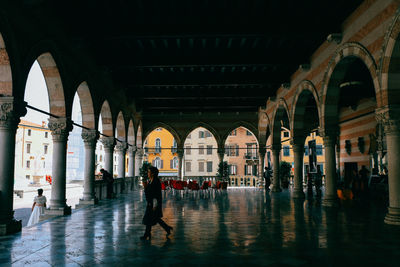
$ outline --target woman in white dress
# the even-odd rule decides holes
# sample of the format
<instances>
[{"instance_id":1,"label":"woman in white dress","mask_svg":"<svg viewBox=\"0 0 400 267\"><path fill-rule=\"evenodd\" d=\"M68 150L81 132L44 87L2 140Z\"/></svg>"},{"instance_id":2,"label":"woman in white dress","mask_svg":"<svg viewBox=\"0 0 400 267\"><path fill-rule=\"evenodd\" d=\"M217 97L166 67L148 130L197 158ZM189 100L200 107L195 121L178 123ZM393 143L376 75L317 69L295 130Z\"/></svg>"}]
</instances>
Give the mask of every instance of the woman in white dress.
<instances>
[{"instance_id":1,"label":"woman in white dress","mask_svg":"<svg viewBox=\"0 0 400 267\"><path fill-rule=\"evenodd\" d=\"M44 214L45 209L46 205L46 201L47 201L45 196L43 196L43 189L38 189L38 196L35 196L34 201L32 208L32 212L28 222L27 226L30 226L39 222L40 215Z\"/></svg>"}]
</instances>

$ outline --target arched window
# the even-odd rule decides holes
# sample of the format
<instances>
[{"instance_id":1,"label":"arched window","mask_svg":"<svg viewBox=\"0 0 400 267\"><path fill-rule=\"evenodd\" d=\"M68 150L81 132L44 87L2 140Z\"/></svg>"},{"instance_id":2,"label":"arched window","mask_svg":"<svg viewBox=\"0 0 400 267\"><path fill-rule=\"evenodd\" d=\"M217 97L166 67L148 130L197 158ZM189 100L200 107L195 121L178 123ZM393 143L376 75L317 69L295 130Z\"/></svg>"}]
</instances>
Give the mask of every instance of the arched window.
<instances>
[{"instance_id":1,"label":"arched window","mask_svg":"<svg viewBox=\"0 0 400 267\"><path fill-rule=\"evenodd\" d=\"M161 153L161 139L159 138L158 137L155 141L155 153Z\"/></svg>"},{"instance_id":2,"label":"arched window","mask_svg":"<svg viewBox=\"0 0 400 267\"><path fill-rule=\"evenodd\" d=\"M160 157L156 157L153 162L153 166L157 167L158 169L162 169L163 165L162 167L163 164L161 163L163 163Z\"/></svg>"}]
</instances>

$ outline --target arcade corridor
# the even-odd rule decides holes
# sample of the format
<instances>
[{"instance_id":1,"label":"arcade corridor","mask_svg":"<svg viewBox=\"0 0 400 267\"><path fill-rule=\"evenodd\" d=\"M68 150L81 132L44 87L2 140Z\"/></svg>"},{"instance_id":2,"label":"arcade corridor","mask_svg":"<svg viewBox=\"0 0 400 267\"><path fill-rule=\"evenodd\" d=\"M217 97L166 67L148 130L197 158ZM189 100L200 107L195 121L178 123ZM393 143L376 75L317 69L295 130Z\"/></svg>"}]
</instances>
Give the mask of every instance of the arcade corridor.
<instances>
[{"instance_id":1,"label":"arcade corridor","mask_svg":"<svg viewBox=\"0 0 400 267\"><path fill-rule=\"evenodd\" d=\"M284 190L281 194L271 193L265 194L265 190L249 189L229 189L225 192L213 191L202 193L190 193L183 196L167 192L164 196L164 219L174 227L174 232L168 240L159 226L154 227L152 240L143 242L138 239L143 233L144 227L141 223L145 205L142 191L134 191L111 201L102 201L98 206L92 206L76 211L70 216L57 217L30 228L24 228L21 234L0 237L0 266L80 266L102 265L107 266L146 266L152 265L180 266L209 264L224 266L239 265L258 266L395 266L400 261L399 227L384 224L383 219L385 215L384 203L372 202L368 204L353 203L351 207L343 206L339 208L322 208L318 201L291 200L290 192Z\"/></svg>"}]
</instances>

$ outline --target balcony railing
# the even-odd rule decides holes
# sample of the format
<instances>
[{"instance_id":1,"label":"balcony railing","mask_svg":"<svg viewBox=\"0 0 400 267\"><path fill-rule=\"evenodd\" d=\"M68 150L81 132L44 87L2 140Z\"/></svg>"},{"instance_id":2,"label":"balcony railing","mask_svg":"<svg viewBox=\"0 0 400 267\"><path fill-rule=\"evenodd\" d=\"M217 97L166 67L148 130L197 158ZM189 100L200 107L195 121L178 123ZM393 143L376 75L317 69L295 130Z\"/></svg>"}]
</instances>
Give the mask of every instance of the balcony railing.
<instances>
[{"instance_id":1,"label":"balcony railing","mask_svg":"<svg viewBox=\"0 0 400 267\"><path fill-rule=\"evenodd\" d=\"M258 160L258 154L254 153L245 153L244 155L244 159L254 160Z\"/></svg>"}]
</instances>

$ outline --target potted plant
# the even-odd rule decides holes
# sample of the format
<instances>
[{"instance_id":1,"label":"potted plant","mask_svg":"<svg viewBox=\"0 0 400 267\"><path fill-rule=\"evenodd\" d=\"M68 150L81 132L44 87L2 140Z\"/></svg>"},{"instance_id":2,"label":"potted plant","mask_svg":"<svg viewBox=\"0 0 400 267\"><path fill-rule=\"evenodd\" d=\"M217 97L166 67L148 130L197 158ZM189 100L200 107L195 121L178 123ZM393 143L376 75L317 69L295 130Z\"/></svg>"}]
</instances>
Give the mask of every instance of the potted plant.
<instances>
[{"instance_id":1,"label":"potted plant","mask_svg":"<svg viewBox=\"0 0 400 267\"><path fill-rule=\"evenodd\" d=\"M280 164L279 176L281 183L282 187L284 188L288 188L289 186L289 178L291 174L291 170L292 166L289 162L283 161Z\"/></svg>"},{"instance_id":2,"label":"potted plant","mask_svg":"<svg viewBox=\"0 0 400 267\"><path fill-rule=\"evenodd\" d=\"M221 188L223 189L227 189L228 182L229 178L229 166L227 162L225 161L221 162L220 162L218 166L217 175L218 178L221 182Z\"/></svg>"},{"instance_id":3,"label":"potted plant","mask_svg":"<svg viewBox=\"0 0 400 267\"><path fill-rule=\"evenodd\" d=\"M144 161L142 165L142 167L140 167L139 172L139 173L142 178L142 183L145 188L147 186L148 178L148 170L151 165L149 162L145 161Z\"/></svg>"}]
</instances>

